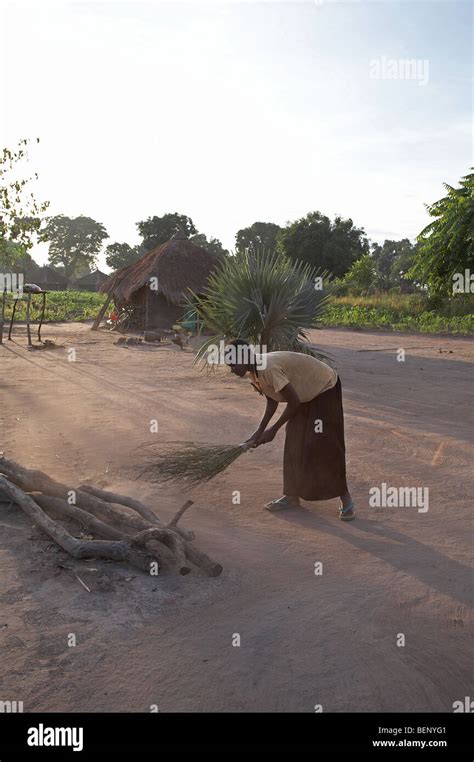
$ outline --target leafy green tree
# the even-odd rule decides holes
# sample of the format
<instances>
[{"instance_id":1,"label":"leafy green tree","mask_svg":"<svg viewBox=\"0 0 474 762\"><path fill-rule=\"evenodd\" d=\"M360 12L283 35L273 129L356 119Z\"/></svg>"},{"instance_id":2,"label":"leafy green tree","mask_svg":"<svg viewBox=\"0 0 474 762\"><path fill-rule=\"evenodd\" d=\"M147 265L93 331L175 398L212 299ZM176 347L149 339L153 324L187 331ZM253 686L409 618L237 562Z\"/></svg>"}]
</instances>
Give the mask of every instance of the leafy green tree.
<instances>
[{"instance_id":1,"label":"leafy green tree","mask_svg":"<svg viewBox=\"0 0 474 762\"><path fill-rule=\"evenodd\" d=\"M349 287L352 292L362 295L368 294L374 288L376 280L376 271L374 261L370 254L366 254L354 262L350 269L346 274L343 280L343 284Z\"/></svg>"},{"instance_id":2,"label":"leafy green tree","mask_svg":"<svg viewBox=\"0 0 474 762\"><path fill-rule=\"evenodd\" d=\"M240 250L234 256L226 258L218 268L211 273L203 296L194 295L190 303L197 312L205 327L214 334L199 350L197 358L205 358L208 346L228 338L242 337L255 344L264 345L270 350L287 350L298 351L321 355L308 344L307 331L317 325L318 318L322 315L329 297L330 284L325 279L325 273L319 273L308 264L292 261L277 252ZM321 289L318 276L322 277L325 288Z\"/></svg>"},{"instance_id":3,"label":"leafy green tree","mask_svg":"<svg viewBox=\"0 0 474 762\"><path fill-rule=\"evenodd\" d=\"M11 272L9 271L23 272L27 270L32 270L38 267L37 263L33 259L27 250L23 246L8 240L3 240L0 246L0 272Z\"/></svg>"},{"instance_id":4,"label":"leafy green tree","mask_svg":"<svg viewBox=\"0 0 474 762\"><path fill-rule=\"evenodd\" d=\"M139 232L142 237L142 244L144 252L150 251L169 240L177 233L182 230L188 237L198 232L191 218L176 212L174 213L168 213L160 217L156 216L150 217L143 221L137 222L137 227Z\"/></svg>"},{"instance_id":5,"label":"leafy green tree","mask_svg":"<svg viewBox=\"0 0 474 762\"><path fill-rule=\"evenodd\" d=\"M72 218L63 215L59 215L50 218L47 224L40 234L40 240L49 242L49 263L53 266L64 266L64 276L68 278L74 277L86 267L93 269L104 240L108 238L108 234L103 225L89 217L83 216Z\"/></svg>"},{"instance_id":6,"label":"leafy green tree","mask_svg":"<svg viewBox=\"0 0 474 762\"><path fill-rule=\"evenodd\" d=\"M23 164L28 163L28 139L21 139L16 150L4 148L0 155L0 259L3 267L14 267L26 254L33 244L35 235L39 230L41 223L41 216L47 209L49 202L37 202L31 189L31 182L39 177L36 173L32 176L24 176Z\"/></svg>"},{"instance_id":7,"label":"leafy green tree","mask_svg":"<svg viewBox=\"0 0 474 762\"><path fill-rule=\"evenodd\" d=\"M116 242L106 246L106 255L105 260L107 265L115 271L134 262L142 256L144 252L141 246L139 245L133 247L126 243L120 243Z\"/></svg>"},{"instance_id":8,"label":"leafy green tree","mask_svg":"<svg viewBox=\"0 0 474 762\"><path fill-rule=\"evenodd\" d=\"M300 260L318 268L329 271L336 277L341 277L348 271L354 262L365 254L369 254L369 245L364 229L355 227L351 219L346 219L336 216L333 223L327 216L315 211L296 221L287 225L278 236L278 250L293 260Z\"/></svg>"},{"instance_id":9,"label":"leafy green tree","mask_svg":"<svg viewBox=\"0 0 474 762\"><path fill-rule=\"evenodd\" d=\"M239 230L236 235L236 250L246 249L253 250L263 250L272 251L276 250L278 236L281 230L280 226L273 223L259 222L255 222L250 226Z\"/></svg>"},{"instance_id":10,"label":"leafy green tree","mask_svg":"<svg viewBox=\"0 0 474 762\"><path fill-rule=\"evenodd\" d=\"M460 187L454 188L444 183L447 195L427 208L429 215L435 219L422 230L418 237L419 246L412 265L406 276L427 285L432 293L443 295L453 295L453 278L456 273L464 273L465 269L474 270L474 175L472 171L460 180Z\"/></svg>"},{"instance_id":11,"label":"leafy green tree","mask_svg":"<svg viewBox=\"0 0 474 762\"><path fill-rule=\"evenodd\" d=\"M413 264L413 260L418 246L411 243L409 239L403 239L398 241L390 240L385 240L382 246L377 243L372 244L372 255L376 270L376 284L379 289L386 290L399 286L409 288L409 282L405 277L407 272Z\"/></svg>"},{"instance_id":12,"label":"leafy green tree","mask_svg":"<svg viewBox=\"0 0 474 762\"><path fill-rule=\"evenodd\" d=\"M198 233L191 236L189 240L194 244L205 249L211 253L219 257L224 257L229 255L229 251L223 248L222 244L217 238L212 237L208 240L206 235L202 233Z\"/></svg>"}]
</instances>

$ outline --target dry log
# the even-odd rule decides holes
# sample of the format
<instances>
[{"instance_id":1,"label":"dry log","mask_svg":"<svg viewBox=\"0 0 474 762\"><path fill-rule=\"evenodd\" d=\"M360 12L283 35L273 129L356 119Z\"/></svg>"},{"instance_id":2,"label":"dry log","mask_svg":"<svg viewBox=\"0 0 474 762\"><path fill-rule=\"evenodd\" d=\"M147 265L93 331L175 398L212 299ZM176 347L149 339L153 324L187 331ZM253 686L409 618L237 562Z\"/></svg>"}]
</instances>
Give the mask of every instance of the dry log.
<instances>
[{"instance_id":1,"label":"dry log","mask_svg":"<svg viewBox=\"0 0 474 762\"><path fill-rule=\"evenodd\" d=\"M56 519L72 519L91 532L105 539L131 541L132 537L105 523L93 515L75 505L71 505L65 500L40 493L29 494L41 508Z\"/></svg>"},{"instance_id":2,"label":"dry log","mask_svg":"<svg viewBox=\"0 0 474 762\"><path fill-rule=\"evenodd\" d=\"M191 563L199 568L209 576L216 577L222 573L223 569L222 565L214 561L201 551L200 551L192 544L186 542L184 546L186 557Z\"/></svg>"},{"instance_id":3,"label":"dry log","mask_svg":"<svg viewBox=\"0 0 474 762\"><path fill-rule=\"evenodd\" d=\"M151 562L159 564L158 559L152 558L146 553L131 547L129 543L122 541L98 540L80 540L72 536L65 528L48 517L34 499L3 476L0 476L0 488L7 493L10 497L29 517L39 527L70 555L77 559L96 558L118 561L126 561L130 563L144 571L149 571Z\"/></svg>"},{"instance_id":4,"label":"dry log","mask_svg":"<svg viewBox=\"0 0 474 762\"><path fill-rule=\"evenodd\" d=\"M70 504L61 498L54 497L34 492L31 496L39 506L48 513L59 519L72 519L95 534L106 539L126 541L133 545L136 536L127 534L103 522L93 515L74 505ZM155 542L148 543L146 549L152 552L158 559L161 566L172 569L176 567L178 562L166 543Z\"/></svg>"},{"instance_id":5,"label":"dry log","mask_svg":"<svg viewBox=\"0 0 474 762\"><path fill-rule=\"evenodd\" d=\"M92 485L87 485L81 484L79 489L95 496L106 502L120 504L130 508L138 513L150 522L161 526L164 523L156 516L152 510L139 501L130 497L123 495L100 489Z\"/></svg>"},{"instance_id":6,"label":"dry log","mask_svg":"<svg viewBox=\"0 0 474 762\"><path fill-rule=\"evenodd\" d=\"M73 488L67 486L56 481L40 470L36 469L28 469L5 457L0 457L0 474L4 474L9 480L26 492L39 492L66 500L68 494ZM121 506L115 503L109 503L82 489L75 489L76 506L107 521L118 523L120 527L124 527L134 530L134 534L158 527L140 516L131 516L123 511ZM186 531L174 526L170 526L169 530L179 535L183 542L184 553L187 560L210 576L219 576L224 568L188 542L185 536ZM153 544L157 540L150 540L147 544L147 548L151 551L157 548Z\"/></svg>"},{"instance_id":7,"label":"dry log","mask_svg":"<svg viewBox=\"0 0 474 762\"><path fill-rule=\"evenodd\" d=\"M187 500L184 504L176 513L173 518L169 523L167 526L170 527L175 527L182 516L189 507L194 504L192 500Z\"/></svg>"},{"instance_id":8,"label":"dry log","mask_svg":"<svg viewBox=\"0 0 474 762\"><path fill-rule=\"evenodd\" d=\"M177 536L175 532L165 528L154 527L145 530L134 537L132 543L135 545L149 547L150 541L158 540L172 550L177 562L180 575L186 575L191 571L191 567L186 562L186 555L183 540Z\"/></svg>"},{"instance_id":9,"label":"dry log","mask_svg":"<svg viewBox=\"0 0 474 762\"><path fill-rule=\"evenodd\" d=\"M160 526L165 526L164 522L153 512L153 510L140 501L131 497L101 489L92 485L87 485L81 484L79 488L82 492L86 492L106 502L125 506L134 510L151 523ZM190 530L176 527L178 521L184 513L193 503L193 501L187 501L167 526L175 529L182 537L188 541L194 540L195 534Z\"/></svg>"},{"instance_id":10,"label":"dry log","mask_svg":"<svg viewBox=\"0 0 474 762\"><path fill-rule=\"evenodd\" d=\"M118 506L113 506L86 492L57 482L40 470L24 468L14 461L1 457L0 462L0 472L26 492L40 492L67 500L70 492L74 490L76 504L91 513L101 515L108 520L116 520L132 529L139 531L148 528L150 524L137 517L132 516L120 510Z\"/></svg>"}]
</instances>

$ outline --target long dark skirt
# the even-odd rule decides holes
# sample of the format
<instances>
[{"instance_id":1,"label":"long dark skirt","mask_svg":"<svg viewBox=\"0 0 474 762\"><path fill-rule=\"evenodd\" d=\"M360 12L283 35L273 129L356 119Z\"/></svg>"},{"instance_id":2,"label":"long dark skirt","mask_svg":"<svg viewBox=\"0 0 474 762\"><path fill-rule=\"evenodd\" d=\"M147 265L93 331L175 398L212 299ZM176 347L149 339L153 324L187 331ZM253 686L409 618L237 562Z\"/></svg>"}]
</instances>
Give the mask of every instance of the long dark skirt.
<instances>
[{"instance_id":1,"label":"long dark skirt","mask_svg":"<svg viewBox=\"0 0 474 762\"><path fill-rule=\"evenodd\" d=\"M284 494L295 496L311 501L326 500L343 495L347 492L345 454L344 427L341 384L339 378L335 386L307 403L303 403L294 417L287 423L284 453ZM322 422L322 431L317 432L321 425L318 421Z\"/></svg>"}]
</instances>

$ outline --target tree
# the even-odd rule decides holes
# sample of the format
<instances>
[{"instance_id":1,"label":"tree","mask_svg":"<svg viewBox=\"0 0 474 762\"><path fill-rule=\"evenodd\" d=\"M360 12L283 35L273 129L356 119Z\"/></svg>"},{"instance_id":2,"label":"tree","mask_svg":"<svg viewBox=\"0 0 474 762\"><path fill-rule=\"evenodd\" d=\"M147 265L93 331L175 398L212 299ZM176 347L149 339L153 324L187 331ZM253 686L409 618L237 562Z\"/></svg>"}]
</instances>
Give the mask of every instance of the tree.
<instances>
[{"instance_id":1,"label":"tree","mask_svg":"<svg viewBox=\"0 0 474 762\"><path fill-rule=\"evenodd\" d=\"M355 227L351 219L346 219L336 216L333 222L326 216L317 211L310 213L305 217L288 224L280 233L278 237L278 250L293 260L300 260L320 269L326 270L336 277L342 277L356 260L369 252L369 245L364 229Z\"/></svg>"},{"instance_id":2,"label":"tree","mask_svg":"<svg viewBox=\"0 0 474 762\"><path fill-rule=\"evenodd\" d=\"M191 236L189 240L194 244L205 249L211 253L219 257L225 257L229 255L229 251L223 248L222 244L217 238L212 237L208 240L205 234L201 233L196 234Z\"/></svg>"},{"instance_id":3,"label":"tree","mask_svg":"<svg viewBox=\"0 0 474 762\"><path fill-rule=\"evenodd\" d=\"M83 216L72 218L63 215L59 215L50 218L46 226L40 234L40 240L49 242L49 263L54 266L64 266L64 276L68 278L75 277L86 266L91 270L94 266L104 240L108 238L108 234L103 225L89 217Z\"/></svg>"},{"instance_id":4,"label":"tree","mask_svg":"<svg viewBox=\"0 0 474 762\"><path fill-rule=\"evenodd\" d=\"M22 176L22 165L28 162L28 150L29 140L21 139L16 150L4 148L0 156L0 256L3 267L13 267L25 257L27 251L32 247L34 236L39 230L41 223L41 216L47 209L49 202L37 202L31 189L31 181L39 178L36 173L31 177Z\"/></svg>"},{"instance_id":5,"label":"tree","mask_svg":"<svg viewBox=\"0 0 474 762\"><path fill-rule=\"evenodd\" d=\"M350 290L361 295L367 294L374 287L376 280L376 271L373 258L369 254L365 254L359 259L354 262L350 269L346 274L343 280L343 284L348 286Z\"/></svg>"},{"instance_id":6,"label":"tree","mask_svg":"<svg viewBox=\"0 0 474 762\"><path fill-rule=\"evenodd\" d=\"M405 276L407 272L413 264L413 260L418 247L417 243L414 245L406 238L398 241L390 240L385 240L383 245L376 243L372 244L372 256L376 271L376 287L387 290L398 286L405 290L409 288L409 282Z\"/></svg>"},{"instance_id":7,"label":"tree","mask_svg":"<svg viewBox=\"0 0 474 762\"><path fill-rule=\"evenodd\" d=\"M463 273L467 269L474 269L474 175L472 172L460 179L460 188L454 188L445 183L444 186L448 195L438 201L426 207L430 216L436 218L421 231L417 239L420 245L416 253L413 264L407 274L409 278L415 279L428 286L433 293L450 296L453 292L453 278L456 273Z\"/></svg>"},{"instance_id":8,"label":"tree","mask_svg":"<svg viewBox=\"0 0 474 762\"><path fill-rule=\"evenodd\" d=\"M280 226L274 223L260 222L254 222L251 226L239 230L236 235L236 249L239 250L247 248L253 250L265 250L272 251L276 250L278 236L281 230Z\"/></svg>"},{"instance_id":9,"label":"tree","mask_svg":"<svg viewBox=\"0 0 474 762\"><path fill-rule=\"evenodd\" d=\"M38 267L37 263L33 259L25 247L8 240L2 240L0 247L0 272L6 273L14 270L17 272L23 272L27 270L32 270Z\"/></svg>"},{"instance_id":10,"label":"tree","mask_svg":"<svg viewBox=\"0 0 474 762\"><path fill-rule=\"evenodd\" d=\"M105 258L106 264L114 270L117 270L125 266L133 263L143 255L142 247L139 245L132 247L127 243L120 243L116 242L106 246L106 256Z\"/></svg>"},{"instance_id":11,"label":"tree","mask_svg":"<svg viewBox=\"0 0 474 762\"><path fill-rule=\"evenodd\" d=\"M169 240L177 233L182 230L188 237L198 232L191 218L176 212L165 214L161 217L156 216L150 217L145 220L136 223L139 232L142 237L142 244L144 253L150 251Z\"/></svg>"},{"instance_id":12,"label":"tree","mask_svg":"<svg viewBox=\"0 0 474 762\"><path fill-rule=\"evenodd\" d=\"M265 345L268 350L290 350L320 355L308 342L307 330L314 327L325 308L329 295L329 289L322 290L318 286L317 275L324 276L309 265L290 260L277 252L240 250L234 256L226 258L220 267L211 273L203 295L194 295L190 302L207 328L215 334L199 349L197 358L204 358L209 346L227 338L242 337L257 345Z\"/></svg>"}]
</instances>

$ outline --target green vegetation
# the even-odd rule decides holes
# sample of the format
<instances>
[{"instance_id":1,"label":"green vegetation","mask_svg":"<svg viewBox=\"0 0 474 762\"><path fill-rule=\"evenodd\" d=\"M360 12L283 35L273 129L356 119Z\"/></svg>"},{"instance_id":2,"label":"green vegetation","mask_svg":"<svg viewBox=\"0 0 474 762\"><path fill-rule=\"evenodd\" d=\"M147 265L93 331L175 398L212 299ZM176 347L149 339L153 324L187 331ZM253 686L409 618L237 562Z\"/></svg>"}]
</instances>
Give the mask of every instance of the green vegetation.
<instances>
[{"instance_id":1,"label":"green vegetation","mask_svg":"<svg viewBox=\"0 0 474 762\"><path fill-rule=\"evenodd\" d=\"M72 291L60 291L48 293L46 303L45 322L82 321L95 318L105 298L104 294L82 291ZM32 300L31 319L35 320L39 319L42 301L41 295L33 295ZM26 295L18 302L14 321L26 320ZM9 300L5 313L6 319L10 320L13 301Z\"/></svg>"},{"instance_id":2,"label":"green vegetation","mask_svg":"<svg viewBox=\"0 0 474 762\"><path fill-rule=\"evenodd\" d=\"M91 218L83 215L73 218L63 215L57 215L50 218L45 226L41 231L39 237L41 241L49 243L49 264L56 268L68 279L78 277L85 274L95 267L97 258L102 248L103 243L109 236L104 226Z\"/></svg>"},{"instance_id":3,"label":"green vegetation","mask_svg":"<svg viewBox=\"0 0 474 762\"><path fill-rule=\"evenodd\" d=\"M357 227L352 220L337 216L332 220L320 211L312 211L298 220L288 221L284 227L272 222L257 221L236 233L237 253L231 257L218 239L200 233L190 217L176 212L150 216L136 224L142 241L135 246L115 241L106 247L106 263L113 268L125 266L181 231L193 242L217 255L223 264L212 273L206 289L189 304L213 336L210 343L229 336L240 336L273 349L308 350L305 340L308 330L316 325L379 328L465 335L474 333L474 171L472 167L455 188L445 183L446 196L426 208L433 221L421 231L415 243L407 239L369 242L363 227ZM35 240L49 243L49 263L68 278L82 274L94 266L108 234L103 225L84 215L72 218L60 214L45 219L48 202L38 202L32 189L38 174L26 173L29 140L21 139L16 150L0 150L0 274L29 270L35 264L29 253ZM105 297L94 292L68 291L48 294L45 321L84 321L95 317ZM32 298L32 320L39 318L42 300L36 296ZM26 319L26 298L18 302L17 320ZM324 291L314 285L318 275L324 276ZM9 319L13 303L10 299L4 316Z\"/></svg>"},{"instance_id":4,"label":"green vegetation","mask_svg":"<svg viewBox=\"0 0 474 762\"><path fill-rule=\"evenodd\" d=\"M423 294L382 294L362 297L350 296L335 297L321 316L320 324L329 327L336 326L358 328L382 328L403 331L416 331L424 333L448 333L462 335L474 333L474 296L460 296L449 299L431 298Z\"/></svg>"},{"instance_id":5,"label":"green vegetation","mask_svg":"<svg viewBox=\"0 0 474 762\"><path fill-rule=\"evenodd\" d=\"M408 276L428 285L430 292L446 295L453 294L453 279L456 273L463 273L465 269L474 269L474 173L470 172L460 180L460 187L454 188L444 183L447 195L427 208L430 216L435 219L418 235L419 248Z\"/></svg>"},{"instance_id":6,"label":"green vegetation","mask_svg":"<svg viewBox=\"0 0 474 762\"><path fill-rule=\"evenodd\" d=\"M278 235L277 250L294 261L301 261L314 267L331 273L334 277L339 278L344 276L356 260L369 253L370 248L364 229L356 227L351 219L346 219L336 216L333 221L319 211L309 213L305 217L288 224Z\"/></svg>"},{"instance_id":7,"label":"green vegetation","mask_svg":"<svg viewBox=\"0 0 474 762\"><path fill-rule=\"evenodd\" d=\"M317 310L317 324L325 327L380 328L404 331L411 330L426 333L447 333L466 335L474 333L474 295L461 295L448 299L420 294L407 294L391 293L359 297L355 296L341 296L331 299ZM66 291L64 292L50 292L47 297L47 305L44 322L83 321L95 318L105 298L103 294L83 291ZM41 305L41 296L32 296L32 320L38 319ZM25 320L26 298L18 303L15 320ZM12 301L6 308L6 319L10 319Z\"/></svg>"},{"instance_id":8,"label":"green vegetation","mask_svg":"<svg viewBox=\"0 0 474 762\"><path fill-rule=\"evenodd\" d=\"M48 208L49 202L40 202L36 200L32 187L34 180L38 179L38 175L25 177L26 167L28 163L28 149L30 141L26 139L21 139L16 150L5 148L0 153L0 269L4 272L10 268L27 263L31 260L27 252L32 248L34 236L41 227L41 217Z\"/></svg>"}]
</instances>

